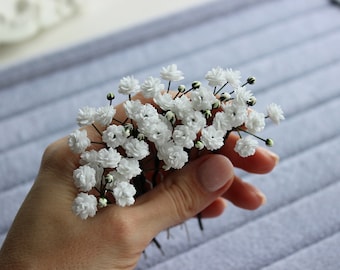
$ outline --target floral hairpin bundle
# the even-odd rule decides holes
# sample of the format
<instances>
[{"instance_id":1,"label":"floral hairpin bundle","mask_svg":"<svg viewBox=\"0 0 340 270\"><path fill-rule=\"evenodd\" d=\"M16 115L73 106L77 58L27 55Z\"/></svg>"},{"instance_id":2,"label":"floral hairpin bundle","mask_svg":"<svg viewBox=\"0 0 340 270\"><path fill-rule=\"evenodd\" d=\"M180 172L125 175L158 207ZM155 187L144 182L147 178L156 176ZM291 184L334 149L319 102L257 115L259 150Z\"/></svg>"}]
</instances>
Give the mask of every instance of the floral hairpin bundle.
<instances>
[{"instance_id":1,"label":"floral hairpin bundle","mask_svg":"<svg viewBox=\"0 0 340 270\"><path fill-rule=\"evenodd\" d=\"M170 91L172 83L184 79L183 73L173 64L161 69L160 78L149 77L140 85L138 80L132 76L128 76L121 79L118 88L118 92L127 96L127 100L123 104L125 119L119 119L116 114L117 110L112 104L114 93L109 93L107 97L109 104L99 108L85 107L79 110L77 121L80 128L69 135L68 143L71 150L80 155L80 166L73 173L74 183L80 192L73 202L72 211L82 219L94 216L99 209L113 203L123 207L133 205L136 197L146 192L158 184L167 170L180 169L192 158L192 152L209 151L215 151L222 147L231 132L236 132L240 137L237 142L234 149L240 156L246 157L254 154L259 141L263 141L268 147L273 145L273 139L264 139L254 134L264 130L266 117L270 119L277 124L284 119L283 111L279 105L273 103L267 106L267 113L261 113L249 108L255 105L256 99L250 90L245 86L254 84L256 78L250 77L242 85L240 72L218 67L208 71L205 77L207 81L207 86L202 85L200 81L194 81L188 90L184 85L179 85L176 91ZM89 138L85 126L89 126L94 129L101 140L95 141ZM131 97L139 92L138 99ZM162 80L167 81L167 86L162 84Z\"/></svg>"}]
</instances>

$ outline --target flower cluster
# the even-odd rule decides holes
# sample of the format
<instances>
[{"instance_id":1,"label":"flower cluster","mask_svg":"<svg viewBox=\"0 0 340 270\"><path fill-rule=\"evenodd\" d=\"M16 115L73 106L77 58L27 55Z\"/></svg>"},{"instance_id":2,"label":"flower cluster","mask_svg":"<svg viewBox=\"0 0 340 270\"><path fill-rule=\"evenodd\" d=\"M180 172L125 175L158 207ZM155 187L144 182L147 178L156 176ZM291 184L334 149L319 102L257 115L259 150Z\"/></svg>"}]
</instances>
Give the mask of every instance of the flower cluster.
<instances>
[{"instance_id":1,"label":"flower cluster","mask_svg":"<svg viewBox=\"0 0 340 270\"><path fill-rule=\"evenodd\" d=\"M215 151L222 147L231 132L236 132L240 137L235 146L234 150L243 158L254 154L259 141L263 141L267 146L273 146L273 140L260 138L255 133L262 131L265 126L266 117L278 125L284 118L281 107L273 103L268 106L266 113L260 113L251 108L256 103L256 99L247 86L254 84L256 78L250 77L242 85L240 71L218 67L208 71L205 77L208 83L205 87L198 81L194 81L188 90L184 85L179 85L176 91L170 91L172 82L183 80L183 73L173 64L161 69L160 78L148 77L142 84L132 76L128 76L121 79L118 88L118 92L127 96L127 100L123 104L125 119L120 119L112 102L115 96L112 92L108 94L109 105L98 108L85 107L79 110L77 121L80 128L69 135L68 145L72 151L80 155L80 166L73 173L74 183L80 192L74 201L72 209L76 215L83 219L94 216L97 210L113 202L122 207L134 204L136 196L144 193L148 190L147 185L151 188L158 184L159 177L165 170L180 169L190 160L192 151ZM89 138L86 126L90 126L99 136L101 140L94 141ZM167 87L162 83L162 79L167 82ZM132 97L135 93L140 93L136 97Z\"/></svg>"}]
</instances>

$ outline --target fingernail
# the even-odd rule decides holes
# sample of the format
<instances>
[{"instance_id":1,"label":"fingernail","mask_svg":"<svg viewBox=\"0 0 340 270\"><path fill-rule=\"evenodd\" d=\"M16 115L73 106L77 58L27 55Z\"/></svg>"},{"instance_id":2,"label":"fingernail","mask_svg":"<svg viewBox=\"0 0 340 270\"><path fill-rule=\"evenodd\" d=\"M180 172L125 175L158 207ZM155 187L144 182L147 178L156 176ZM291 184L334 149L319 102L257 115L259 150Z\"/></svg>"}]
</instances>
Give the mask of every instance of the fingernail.
<instances>
[{"instance_id":1,"label":"fingernail","mask_svg":"<svg viewBox=\"0 0 340 270\"><path fill-rule=\"evenodd\" d=\"M267 198L266 198L265 194L258 190L255 192L258 197L259 197L261 201L261 205L263 205L267 202Z\"/></svg>"},{"instance_id":2,"label":"fingernail","mask_svg":"<svg viewBox=\"0 0 340 270\"><path fill-rule=\"evenodd\" d=\"M275 153L267 149L266 150L267 152L270 157L275 161L275 165L277 165L279 163L279 159L280 159L278 155Z\"/></svg>"},{"instance_id":3,"label":"fingernail","mask_svg":"<svg viewBox=\"0 0 340 270\"><path fill-rule=\"evenodd\" d=\"M218 190L224 186L228 181L233 179L234 172L233 171L233 167L230 161L226 157L219 155L211 155L210 157L206 158L206 160L201 163L199 167L197 172L197 176L198 180L204 188L206 190L209 192L214 192Z\"/></svg>"}]
</instances>

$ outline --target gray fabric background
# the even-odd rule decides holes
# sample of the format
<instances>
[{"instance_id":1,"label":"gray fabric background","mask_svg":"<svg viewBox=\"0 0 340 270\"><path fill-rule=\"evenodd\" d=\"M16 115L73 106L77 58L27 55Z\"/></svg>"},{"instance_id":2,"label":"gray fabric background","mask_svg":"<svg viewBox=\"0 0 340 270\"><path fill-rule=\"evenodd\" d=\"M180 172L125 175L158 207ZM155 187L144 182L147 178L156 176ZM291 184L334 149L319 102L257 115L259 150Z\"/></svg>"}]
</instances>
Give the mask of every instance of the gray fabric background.
<instances>
[{"instance_id":1,"label":"gray fabric background","mask_svg":"<svg viewBox=\"0 0 340 270\"><path fill-rule=\"evenodd\" d=\"M43 151L48 144L76 129L75 118L78 109L84 105L101 106L108 91L115 91L120 78L127 75L133 75L141 80L150 75L157 76L161 67L175 62L185 74L185 83L189 84L193 80L203 80L206 71L218 65L240 70L245 78L249 75L255 75L258 83L252 88L258 100L257 110L262 111L267 104L273 101L282 105L287 119L279 126L269 125L263 135L274 138L276 142L274 149L281 157L279 166L269 175L250 175L240 171L245 180L254 183L264 191L268 198L267 205L256 211L244 211L231 205L221 217L204 221L205 229L201 234L194 219L186 223L190 234L189 240L182 225L171 230L171 239L167 240L166 233L160 233L159 240L164 248L165 256L152 244L147 250L147 258L141 258L138 269L264 269L268 270L291 269L340 269L339 251L340 243L340 120L340 8L325 0L221 1L203 6L74 47L0 71L0 244L4 240L13 218L36 176Z\"/></svg>"}]
</instances>

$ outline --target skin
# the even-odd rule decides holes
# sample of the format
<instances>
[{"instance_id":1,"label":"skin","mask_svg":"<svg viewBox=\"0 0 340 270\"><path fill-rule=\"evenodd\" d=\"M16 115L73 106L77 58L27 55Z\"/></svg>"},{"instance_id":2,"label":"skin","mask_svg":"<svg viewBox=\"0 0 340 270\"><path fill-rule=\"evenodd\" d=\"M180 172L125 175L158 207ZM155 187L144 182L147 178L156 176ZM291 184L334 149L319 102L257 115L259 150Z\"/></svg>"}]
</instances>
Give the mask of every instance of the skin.
<instances>
[{"instance_id":1,"label":"skin","mask_svg":"<svg viewBox=\"0 0 340 270\"><path fill-rule=\"evenodd\" d=\"M278 162L278 156L263 148L258 148L254 156L242 158L232 150L238 137L230 135L224 147L215 154L206 153L187 164L183 169L170 172L156 188L138 198L133 206L122 208L113 204L99 211L95 217L83 220L73 214L71 210L71 206L77 192L73 182L72 173L79 165L79 156L72 153L67 146L67 137L63 138L51 144L44 153L37 178L21 207L14 221L6 239L0 251L0 266L5 269L134 269L142 253L156 235L163 230L183 222L201 213L202 217L216 217L222 214L226 206L226 200L244 209L255 210L265 202L265 196L255 187L245 182L234 174L234 166L249 172L262 174L270 172ZM122 115L122 108L120 104L117 108L117 116ZM90 129L90 136L97 136L95 132Z\"/></svg>"}]
</instances>

